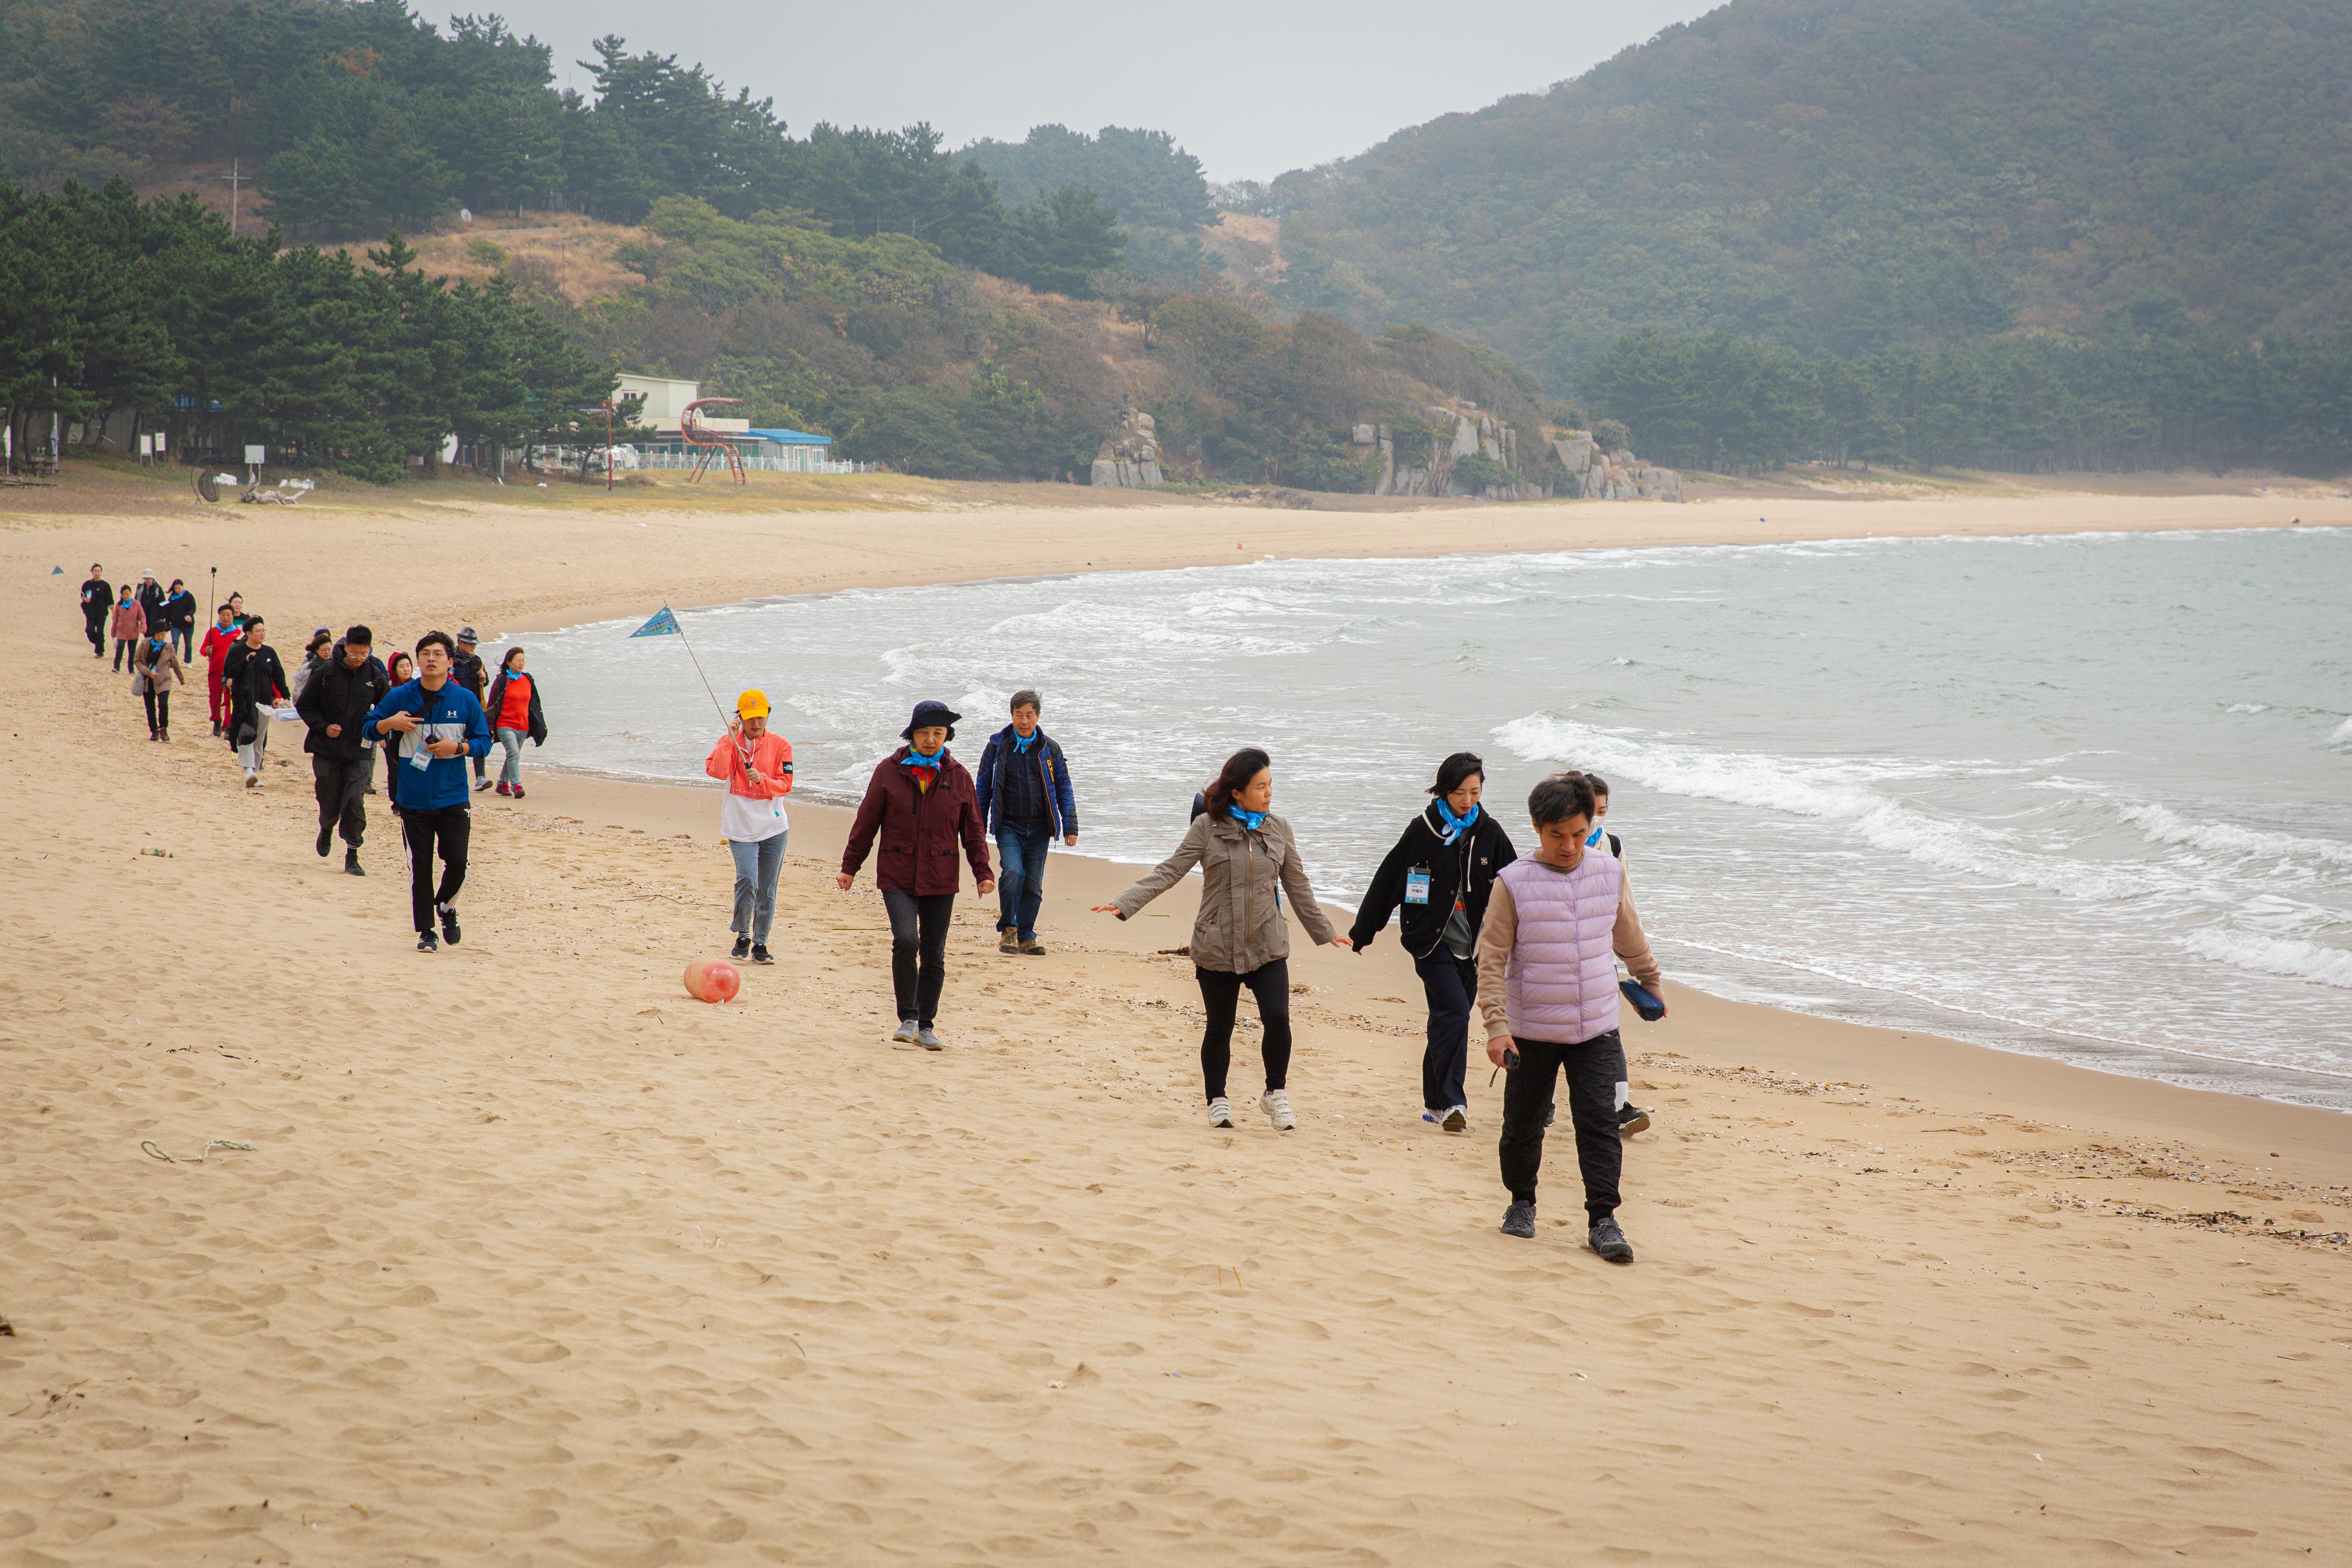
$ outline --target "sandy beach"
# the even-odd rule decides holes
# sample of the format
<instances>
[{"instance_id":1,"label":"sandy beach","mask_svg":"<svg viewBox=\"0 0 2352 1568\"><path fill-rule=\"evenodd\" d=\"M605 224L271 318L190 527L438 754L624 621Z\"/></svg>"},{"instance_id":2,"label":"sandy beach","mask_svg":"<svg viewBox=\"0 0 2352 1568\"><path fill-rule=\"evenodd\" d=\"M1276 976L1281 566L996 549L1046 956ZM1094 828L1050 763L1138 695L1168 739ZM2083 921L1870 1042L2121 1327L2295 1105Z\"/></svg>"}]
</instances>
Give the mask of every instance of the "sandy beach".
<instances>
[{"instance_id":1,"label":"sandy beach","mask_svg":"<svg viewBox=\"0 0 2352 1568\"><path fill-rule=\"evenodd\" d=\"M730 877L713 792L532 771L525 802L479 797L461 947L413 952L396 829L374 796L362 881L310 852L316 813L295 727L278 729L268 789L251 794L184 691L170 747L149 743L128 681L88 656L73 591L90 563L242 590L290 661L310 626L366 620L398 643L466 620L496 637L768 594L1255 559L1931 534L2352 524L2352 500L2297 495L1545 506L1353 515L1185 505L856 513L408 503L121 516L0 512L8 948L0 1008L0 1563L1448 1563L2342 1562L2352 1526L2352 1123L2334 1113L2186 1089L1722 1001L1669 984L1671 1019L1627 1027L1637 1099L1661 1114L1626 1150L1628 1270L1584 1251L1570 1151L1553 1142L1537 1242L1498 1236L1495 1090L1473 1073L1471 1135L1447 1138L1417 1119L1421 988L1390 933L1363 957L1295 946L1297 1131L1202 1125L1186 889L1125 925L1084 912L1132 870L1066 856L1049 873L1045 959L1000 957L981 903L960 902L939 1055L888 1047L887 939L871 879L834 891L844 813L796 804L772 966L723 1008L686 997L683 963L722 951Z\"/></svg>"}]
</instances>

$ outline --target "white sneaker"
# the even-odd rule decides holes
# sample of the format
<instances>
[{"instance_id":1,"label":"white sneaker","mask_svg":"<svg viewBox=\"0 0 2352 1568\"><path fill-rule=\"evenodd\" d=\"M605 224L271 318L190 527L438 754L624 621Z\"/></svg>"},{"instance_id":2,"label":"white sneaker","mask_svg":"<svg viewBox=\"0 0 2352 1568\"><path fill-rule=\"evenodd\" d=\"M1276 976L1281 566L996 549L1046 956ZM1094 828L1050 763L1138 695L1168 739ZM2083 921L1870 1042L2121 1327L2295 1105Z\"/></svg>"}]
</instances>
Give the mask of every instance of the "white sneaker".
<instances>
[{"instance_id":1,"label":"white sneaker","mask_svg":"<svg viewBox=\"0 0 2352 1568\"><path fill-rule=\"evenodd\" d=\"M1208 1123L1212 1128L1229 1129L1234 1125L1231 1105L1226 1097L1217 1097L1208 1103Z\"/></svg>"},{"instance_id":2,"label":"white sneaker","mask_svg":"<svg viewBox=\"0 0 2352 1568\"><path fill-rule=\"evenodd\" d=\"M1273 1090L1265 1093L1261 1100L1261 1108L1268 1116L1274 1129L1282 1131L1295 1130L1297 1123L1285 1090Z\"/></svg>"},{"instance_id":3,"label":"white sneaker","mask_svg":"<svg viewBox=\"0 0 2352 1568\"><path fill-rule=\"evenodd\" d=\"M247 788L258 787L260 783L259 775L255 772L248 770L245 775L245 784Z\"/></svg>"},{"instance_id":4,"label":"white sneaker","mask_svg":"<svg viewBox=\"0 0 2352 1568\"><path fill-rule=\"evenodd\" d=\"M1440 1124L1444 1131L1450 1132L1462 1132L1467 1130L1466 1106L1457 1104L1450 1109L1444 1115Z\"/></svg>"}]
</instances>

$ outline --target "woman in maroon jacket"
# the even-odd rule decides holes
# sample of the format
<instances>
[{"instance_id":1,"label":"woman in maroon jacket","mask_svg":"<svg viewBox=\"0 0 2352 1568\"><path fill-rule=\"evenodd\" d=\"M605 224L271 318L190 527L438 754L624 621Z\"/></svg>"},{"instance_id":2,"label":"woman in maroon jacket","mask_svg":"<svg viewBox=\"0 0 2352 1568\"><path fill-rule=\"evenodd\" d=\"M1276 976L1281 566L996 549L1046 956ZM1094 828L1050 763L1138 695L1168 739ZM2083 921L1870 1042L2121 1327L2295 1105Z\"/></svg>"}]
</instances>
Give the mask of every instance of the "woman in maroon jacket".
<instances>
[{"instance_id":1,"label":"woman in maroon jacket","mask_svg":"<svg viewBox=\"0 0 2352 1568\"><path fill-rule=\"evenodd\" d=\"M961 717L938 700L919 702L902 738L908 742L877 767L851 827L836 884L845 892L879 837L877 875L891 926L893 977L899 1026L891 1039L935 1050L945 1048L933 1029L944 981L944 950L960 876L955 860L959 843L969 859L981 898L995 888L972 778L945 749Z\"/></svg>"}]
</instances>

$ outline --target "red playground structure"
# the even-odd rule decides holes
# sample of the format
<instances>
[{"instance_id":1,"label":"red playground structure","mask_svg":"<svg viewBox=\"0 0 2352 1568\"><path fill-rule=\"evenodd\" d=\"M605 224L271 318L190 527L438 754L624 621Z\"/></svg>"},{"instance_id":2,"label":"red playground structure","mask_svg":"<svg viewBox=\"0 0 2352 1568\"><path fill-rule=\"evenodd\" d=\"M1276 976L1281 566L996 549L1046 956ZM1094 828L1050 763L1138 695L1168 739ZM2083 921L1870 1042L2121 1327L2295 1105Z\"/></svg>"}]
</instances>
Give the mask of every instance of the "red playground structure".
<instances>
[{"instance_id":1,"label":"red playground structure","mask_svg":"<svg viewBox=\"0 0 2352 1568\"><path fill-rule=\"evenodd\" d=\"M687 482L698 482L715 458L722 462L738 484L748 483L740 453L734 442L721 433L706 428L697 417L697 411L708 405L734 404L741 400L727 397L700 398L687 404L680 416L680 436L685 444L695 450L696 462Z\"/></svg>"}]
</instances>

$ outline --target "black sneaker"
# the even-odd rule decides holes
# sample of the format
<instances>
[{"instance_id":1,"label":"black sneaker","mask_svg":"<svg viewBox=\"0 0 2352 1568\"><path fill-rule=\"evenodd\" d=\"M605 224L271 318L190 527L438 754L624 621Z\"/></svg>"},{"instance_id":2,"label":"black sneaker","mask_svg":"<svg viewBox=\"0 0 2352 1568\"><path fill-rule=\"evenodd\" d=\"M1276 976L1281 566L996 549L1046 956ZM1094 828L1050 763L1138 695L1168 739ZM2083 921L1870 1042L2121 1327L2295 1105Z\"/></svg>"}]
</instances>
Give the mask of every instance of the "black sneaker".
<instances>
[{"instance_id":1,"label":"black sneaker","mask_svg":"<svg viewBox=\"0 0 2352 1568\"><path fill-rule=\"evenodd\" d=\"M1592 1221L1589 1235L1589 1244L1593 1251L1605 1260L1618 1264L1629 1264L1633 1261L1633 1251L1615 1219L1610 1215Z\"/></svg>"},{"instance_id":2,"label":"black sneaker","mask_svg":"<svg viewBox=\"0 0 2352 1568\"><path fill-rule=\"evenodd\" d=\"M1502 1234L1531 1240L1535 1235L1536 1208L1534 1205L1515 1203L1508 1207L1501 1226Z\"/></svg>"},{"instance_id":3,"label":"black sneaker","mask_svg":"<svg viewBox=\"0 0 2352 1568\"><path fill-rule=\"evenodd\" d=\"M347 874L357 877L366 874L359 860L356 846L346 848L343 868Z\"/></svg>"},{"instance_id":4,"label":"black sneaker","mask_svg":"<svg viewBox=\"0 0 2352 1568\"><path fill-rule=\"evenodd\" d=\"M462 938L457 912L454 906L441 905L437 910L443 939L452 944L458 944Z\"/></svg>"},{"instance_id":5,"label":"black sneaker","mask_svg":"<svg viewBox=\"0 0 2352 1568\"><path fill-rule=\"evenodd\" d=\"M1647 1131L1652 1125L1650 1114L1647 1110L1629 1103L1618 1111L1618 1130L1622 1137L1628 1137Z\"/></svg>"},{"instance_id":6,"label":"black sneaker","mask_svg":"<svg viewBox=\"0 0 2352 1568\"><path fill-rule=\"evenodd\" d=\"M750 953L751 961L757 964L772 964L774 961L766 944L753 944Z\"/></svg>"},{"instance_id":7,"label":"black sneaker","mask_svg":"<svg viewBox=\"0 0 2352 1568\"><path fill-rule=\"evenodd\" d=\"M738 934L732 947L730 956L735 961L743 961L750 957L751 951L751 945L749 936Z\"/></svg>"},{"instance_id":8,"label":"black sneaker","mask_svg":"<svg viewBox=\"0 0 2352 1568\"><path fill-rule=\"evenodd\" d=\"M436 952L438 948L438 942L434 932L428 931L419 934L417 944L418 951L425 952Z\"/></svg>"},{"instance_id":9,"label":"black sneaker","mask_svg":"<svg viewBox=\"0 0 2352 1568\"><path fill-rule=\"evenodd\" d=\"M331 824L320 827L316 842L316 852L321 858L326 858L330 853L333 834L333 827Z\"/></svg>"}]
</instances>

